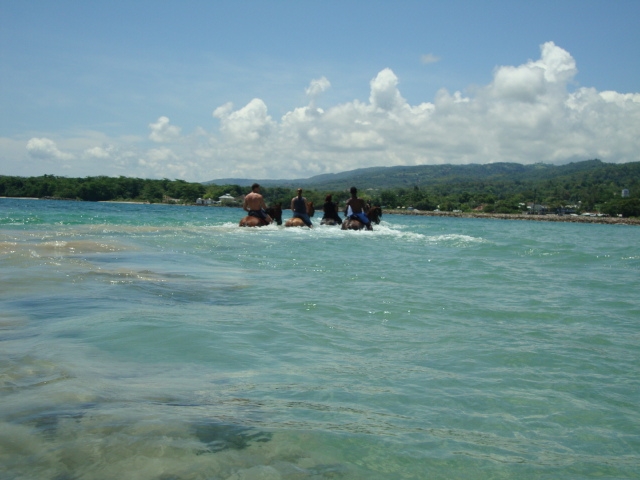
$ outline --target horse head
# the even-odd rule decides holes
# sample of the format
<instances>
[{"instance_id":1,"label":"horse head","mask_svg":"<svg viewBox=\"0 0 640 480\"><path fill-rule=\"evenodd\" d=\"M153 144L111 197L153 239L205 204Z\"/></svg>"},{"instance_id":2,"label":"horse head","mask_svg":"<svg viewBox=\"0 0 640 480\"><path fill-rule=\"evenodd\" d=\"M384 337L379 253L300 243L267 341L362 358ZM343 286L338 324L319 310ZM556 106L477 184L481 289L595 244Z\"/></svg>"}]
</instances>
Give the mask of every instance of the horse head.
<instances>
[{"instance_id":1,"label":"horse head","mask_svg":"<svg viewBox=\"0 0 640 480\"><path fill-rule=\"evenodd\" d=\"M382 211L380 206L373 206L367 211L367 216L371 222L376 223L374 224L379 224L382 216Z\"/></svg>"},{"instance_id":2,"label":"horse head","mask_svg":"<svg viewBox=\"0 0 640 480\"><path fill-rule=\"evenodd\" d=\"M282 212L281 203L277 203L273 206L266 209L267 212L270 217L275 221L277 225L282 225Z\"/></svg>"},{"instance_id":3,"label":"horse head","mask_svg":"<svg viewBox=\"0 0 640 480\"><path fill-rule=\"evenodd\" d=\"M307 207L308 215L311 217L313 217L315 213L315 208L312 200L307 202Z\"/></svg>"}]
</instances>

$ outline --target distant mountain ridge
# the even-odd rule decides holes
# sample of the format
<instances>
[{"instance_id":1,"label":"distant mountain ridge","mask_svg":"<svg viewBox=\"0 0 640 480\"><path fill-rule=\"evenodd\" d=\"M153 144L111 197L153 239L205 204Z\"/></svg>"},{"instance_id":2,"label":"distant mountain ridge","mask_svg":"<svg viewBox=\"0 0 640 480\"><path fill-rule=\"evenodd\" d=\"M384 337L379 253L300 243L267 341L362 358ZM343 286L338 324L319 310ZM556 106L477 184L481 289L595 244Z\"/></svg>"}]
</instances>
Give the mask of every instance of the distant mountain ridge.
<instances>
[{"instance_id":1,"label":"distant mountain ridge","mask_svg":"<svg viewBox=\"0 0 640 480\"><path fill-rule=\"evenodd\" d=\"M509 181L525 181L549 179L589 172L604 168L623 169L636 176L640 171L640 162L621 164L609 164L596 159L560 165L539 163L526 165L514 163L471 164L459 165L434 165L375 167L363 168L332 174L323 174L304 179L293 179L271 180L228 178L208 181L203 184L251 186L256 181L266 187L284 187L291 188L300 187L329 190L348 190L353 184L360 189L383 189L403 187L426 186L447 183L459 183L502 180Z\"/></svg>"}]
</instances>

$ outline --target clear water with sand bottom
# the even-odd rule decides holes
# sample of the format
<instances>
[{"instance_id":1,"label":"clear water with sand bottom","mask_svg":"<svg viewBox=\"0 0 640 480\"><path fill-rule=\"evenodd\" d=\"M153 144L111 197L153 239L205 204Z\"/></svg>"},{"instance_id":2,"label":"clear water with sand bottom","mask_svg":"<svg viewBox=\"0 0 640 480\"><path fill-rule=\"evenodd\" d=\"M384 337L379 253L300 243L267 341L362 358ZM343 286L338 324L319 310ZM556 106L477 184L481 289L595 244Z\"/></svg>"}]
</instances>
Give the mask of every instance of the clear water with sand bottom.
<instances>
[{"instance_id":1,"label":"clear water with sand bottom","mask_svg":"<svg viewBox=\"0 0 640 480\"><path fill-rule=\"evenodd\" d=\"M140 480L249 479L636 478L640 477L640 227L385 215L373 232L347 232L319 225L313 230L272 226L259 229L239 229L240 209L0 199L0 479L135 479Z\"/></svg>"}]
</instances>

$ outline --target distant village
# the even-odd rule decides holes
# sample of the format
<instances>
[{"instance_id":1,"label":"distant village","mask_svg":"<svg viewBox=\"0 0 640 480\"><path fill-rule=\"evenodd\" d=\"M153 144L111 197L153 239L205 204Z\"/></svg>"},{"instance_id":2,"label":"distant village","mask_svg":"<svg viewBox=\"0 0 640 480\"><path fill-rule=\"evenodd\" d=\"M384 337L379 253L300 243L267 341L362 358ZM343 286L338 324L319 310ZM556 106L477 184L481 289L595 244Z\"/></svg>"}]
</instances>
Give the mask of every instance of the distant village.
<instances>
[{"instance_id":1,"label":"distant village","mask_svg":"<svg viewBox=\"0 0 640 480\"><path fill-rule=\"evenodd\" d=\"M219 197L217 201L210 198L205 199L199 198L196 201L196 205L200 205L211 206L215 205L224 206L232 206L243 202L243 196L237 199L226 192L225 194Z\"/></svg>"},{"instance_id":2,"label":"distant village","mask_svg":"<svg viewBox=\"0 0 640 480\"><path fill-rule=\"evenodd\" d=\"M237 206L241 204L245 196L238 197L234 197L227 193L218 198L218 200L216 200L209 198L204 199L199 197L194 204L201 206ZM167 195L163 195L163 203L174 204L180 204L184 203L183 199L173 198Z\"/></svg>"},{"instance_id":3,"label":"distant village","mask_svg":"<svg viewBox=\"0 0 640 480\"><path fill-rule=\"evenodd\" d=\"M581 208L581 204L571 205L566 205L560 208L552 209L545 205L531 202L526 204L527 213L539 215L551 214L564 215L577 215ZM607 216L609 215L597 212L584 212L579 215L586 216ZM628 198L630 194L629 189L623 189L621 192L621 198ZM520 206L523 207L526 205L521 203Z\"/></svg>"}]
</instances>

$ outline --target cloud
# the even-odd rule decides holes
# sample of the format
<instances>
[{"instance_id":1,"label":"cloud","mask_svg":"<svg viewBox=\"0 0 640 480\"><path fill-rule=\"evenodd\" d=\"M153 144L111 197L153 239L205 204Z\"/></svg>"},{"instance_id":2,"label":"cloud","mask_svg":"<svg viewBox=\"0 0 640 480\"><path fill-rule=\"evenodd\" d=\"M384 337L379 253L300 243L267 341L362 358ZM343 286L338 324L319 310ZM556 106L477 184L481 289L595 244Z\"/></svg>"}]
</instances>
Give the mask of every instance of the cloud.
<instances>
[{"instance_id":1,"label":"cloud","mask_svg":"<svg viewBox=\"0 0 640 480\"><path fill-rule=\"evenodd\" d=\"M401 96L397 87L398 79L391 69L387 68L380 72L370 83L371 90L370 97L370 104L376 108L384 110L392 110L405 104L405 100Z\"/></svg>"},{"instance_id":2,"label":"cloud","mask_svg":"<svg viewBox=\"0 0 640 480\"><path fill-rule=\"evenodd\" d=\"M158 148L149 150L147 154L148 159L153 163L164 162L177 159L177 157L174 152L170 149L166 147L161 147L163 148Z\"/></svg>"},{"instance_id":3,"label":"cloud","mask_svg":"<svg viewBox=\"0 0 640 480\"><path fill-rule=\"evenodd\" d=\"M213 116L219 118L221 122L220 130L231 141L255 142L267 137L275 126L275 123L268 114L266 104L260 99L254 98L244 107L236 111L232 111L232 104L228 103L214 110Z\"/></svg>"},{"instance_id":4,"label":"cloud","mask_svg":"<svg viewBox=\"0 0 640 480\"><path fill-rule=\"evenodd\" d=\"M433 98L416 104L409 103L401 93L401 81L392 69L384 68L370 79L368 101L356 100L316 109L315 100L332 86L326 77L312 79L305 91L310 103L292 108L278 119L272 118L264 101L257 97L237 109L230 101L212 110L216 126L196 127L192 134L185 135L163 115L150 124L149 142L136 136L112 138L94 132L60 140L61 148L48 138L30 138L26 150L33 164L43 159L66 161L76 159L76 175L132 175L149 178L180 178L197 181L228 177L269 178L295 178L372 166L509 162L527 163L544 162L557 163L595 158L614 163L637 161L640 148L640 93L624 93L577 86L576 78L578 71L574 57L551 41L540 46L540 58L517 65L505 65L494 67L492 81L465 91L439 90ZM13 143L0 141L0 149L9 148ZM33 173L51 173L50 165L45 163L46 171ZM164 144L159 148L150 148L157 143Z\"/></svg>"},{"instance_id":5,"label":"cloud","mask_svg":"<svg viewBox=\"0 0 640 480\"><path fill-rule=\"evenodd\" d=\"M149 137L153 142L164 143L177 139L180 136L181 128L171 125L169 118L161 115L155 123L148 124L151 131Z\"/></svg>"},{"instance_id":6,"label":"cloud","mask_svg":"<svg viewBox=\"0 0 640 480\"><path fill-rule=\"evenodd\" d=\"M311 81L309 86L305 92L310 98L314 99L327 90L331 85L328 79L324 76L322 77Z\"/></svg>"},{"instance_id":7,"label":"cloud","mask_svg":"<svg viewBox=\"0 0 640 480\"><path fill-rule=\"evenodd\" d=\"M541 47L542 52L541 59L536 61L530 61L518 67L508 66L499 67L494 73L494 80L489 87L495 98L508 99L524 102L536 102L543 96L554 92L565 96L567 85L577 73L575 62L568 52L558 47L552 42L548 42Z\"/></svg>"},{"instance_id":8,"label":"cloud","mask_svg":"<svg viewBox=\"0 0 640 480\"><path fill-rule=\"evenodd\" d=\"M153 177L160 178L178 178L183 179L188 178L197 168L197 164L191 160L186 160L170 148L166 147L150 149L137 160L137 167L144 171L153 172Z\"/></svg>"},{"instance_id":9,"label":"cloud","mask_svg":"<svg viewBox=\"0 0 640 480\"><path fill-rule=\"evenodd\" d=\"M436 63L440 61L440 57L437 56L431 53L427 54L425 54L421 56L421 63L425 64L429 64Z\"/></svg>"},{"instance_id":10,"label":"cloud","mask_svg":"<svg viewBox=\"0 0 640 480\"><path fill-rule=\"evenodd\" d=\"M321 170L329 172L375 165L410 165L430 163L557 162L598 157L606 161L619 162L638 160L634 153L640 146L640 141L634 133L640 128L640 94L619 94L615 92L597 92L593 89L579 88L571 92L577 71L575 60L569 53L551 42L541 45L541 57L518 66L502 66L495 69L492 81L483 87L475 88L471 95L441 89L432 102L410 105L401 95L398 78L391 69L383 69L370 82L369 104L356 101L331 107L318 116L311 116L303 109L297 109L284 116L278 131L289 140L293 139L291 156L298 158L297 164L306 165L303 157L313 161ZM298 175L306 176L302 167Z\"/></svg>"},{"instance_id":11,"label":"cloud","mask_svg":"<svg viewBox=\"0 0 640 480\"><path fill-rule=\"evenodd\" d=\"M31 138L27 143L26 148L29 155L36 158L64 160L70 160L74 158L74 155L62 152L57 146L55 142L47 138Z\"/></svg>"},{"instance_id":12,"label":"cloud","mask_svg":"<svg viewBox=\"0 0 640 480\"><path fill-rule=\"evenodd\" d=\"M99 159L108 159L110 156L109 149L102 147L97 146L97 147L90 148L85 150L85 155L92 158Z\"/></svg>"}]
</instances>

